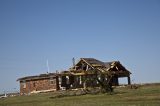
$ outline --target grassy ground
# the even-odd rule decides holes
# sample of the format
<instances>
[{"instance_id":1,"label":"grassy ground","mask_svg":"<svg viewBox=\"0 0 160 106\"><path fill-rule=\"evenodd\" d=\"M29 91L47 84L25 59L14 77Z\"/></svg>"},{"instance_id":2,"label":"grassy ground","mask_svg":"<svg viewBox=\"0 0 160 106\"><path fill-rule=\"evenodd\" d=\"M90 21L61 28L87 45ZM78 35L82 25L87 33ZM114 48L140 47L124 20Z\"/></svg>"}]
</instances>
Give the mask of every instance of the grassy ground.
<instances>
[{"instance_id":1,"label":"grassy ground","mask_svg":"<svg viewBox=\"0 0 160 106\"><path fill-rule=\"evenodd\" d=\"M117 88L116 87L115 92L113 95L103 94L89 95L77 96L73 96L57 98L51 98L54 94L55 93L37 94L36 94L28 96L24 96L12 97L0 99L0 106L107 106L105 105L110 106L160 106L160 85L145 85L147 86L142 86L137 89L121 88Z\"/></svg>"}]
</instances>

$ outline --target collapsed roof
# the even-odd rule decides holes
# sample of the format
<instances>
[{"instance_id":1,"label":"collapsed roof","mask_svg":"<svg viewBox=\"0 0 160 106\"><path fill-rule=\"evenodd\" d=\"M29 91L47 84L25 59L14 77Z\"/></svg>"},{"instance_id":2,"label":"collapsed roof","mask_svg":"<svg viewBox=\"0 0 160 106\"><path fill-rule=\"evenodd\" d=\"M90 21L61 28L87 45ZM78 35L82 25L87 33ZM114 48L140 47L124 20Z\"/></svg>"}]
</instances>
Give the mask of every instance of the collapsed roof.
<instances>
[{"instance_id":1,"label":"collapsed roof","mask_svg":"<svg viewBox=\"0 0 160 106\"><path fill-rule=\"evenodd\" d=\"M106 74L110 73L115 74L116 74L120 77L124 77L129 75L132 73L126 69L119 61L105 62L103 62L99 60L92 58L80 58L80 59L75 66L72 67L68 70L70 71L64 71L60 73L52 73L42 74L34 76L30 76L24 77L17 79L17 81L28 80L36 80L40 79L53 78L57 76L66 75L82 75L91 74L95 74L93 70L98 70L98 71L103 73ZM87 65L91 67L92 68L91 70L87 70L86 72L86 70L78 69L78 67L82 67L84 64L85 68Z\"/></svg>"},{"instance_id":2,"label":"collapsed roof","mask_svg":"<svg viewBox=\"0 0 160 106\"><path fill-rule=\"evenodd\" d=\"M78 73L75 72L78 72L79 72L79 74L80 76L80 73L86 74L86 72L79 67L82 67L87 65L89 66L93 69L91 70L87 70L87 74L92 73L90 74L94 74L94 72L92 70L97 70L100 72L105 73L103 74L113 73L111 74L116 74L120 77L127 76L132 73L126 69L119 61L105 62L103 62L99 60L92 58L80 58L79 63L78 61L76 65L71 68L70 69L71 72L73 72L73 74L76 73L78 75Z\"/></svg>"}]
</instances>

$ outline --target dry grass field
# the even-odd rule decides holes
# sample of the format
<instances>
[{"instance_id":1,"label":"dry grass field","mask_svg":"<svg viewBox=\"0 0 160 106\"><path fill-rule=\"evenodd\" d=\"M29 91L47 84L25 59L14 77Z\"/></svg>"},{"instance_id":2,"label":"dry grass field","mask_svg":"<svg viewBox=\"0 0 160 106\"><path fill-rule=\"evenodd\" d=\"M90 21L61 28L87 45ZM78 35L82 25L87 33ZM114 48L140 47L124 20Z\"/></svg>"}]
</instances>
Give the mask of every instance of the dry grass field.
<instances>
[{"instance_id":1,"label":"dry grass field","mask_svg":"<svg viewBox=\"0 0 160 106\"><path fill-rule=\"evenodd\" d=\"M28 96L19 96L15 97L1 98L0 101L0 106L160 106L160 84L149 84L147 85L141 85L139 88L135 89L131 89L127 87L115 88L114 93L110 95L111 94L90 94L78 96L69 96L63 97L51 98L52 96L56 94L57 93L52 92L48 93L35 94Z\"/></svg>"}]
</instances>

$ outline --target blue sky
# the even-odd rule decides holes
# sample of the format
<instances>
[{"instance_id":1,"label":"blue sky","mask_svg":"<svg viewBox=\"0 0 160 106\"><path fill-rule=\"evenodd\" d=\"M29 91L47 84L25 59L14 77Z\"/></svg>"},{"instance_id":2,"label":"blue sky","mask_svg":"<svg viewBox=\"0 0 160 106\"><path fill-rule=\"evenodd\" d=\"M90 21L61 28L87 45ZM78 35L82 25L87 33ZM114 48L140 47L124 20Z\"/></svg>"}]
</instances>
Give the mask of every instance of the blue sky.
<instances>
[{"instance_id":1,"label":"blue sky","mask_svg":"<svg viewBox=\"0 0 160 106\"><path fill-rule=\"evenodd\" d=\"M160 0L0 0L0 92L6 91L19 90L19 83L16 82L17 78L30 75L35 75L48 72L47 71L46 61L49 61L50 72L55 72L55 70L64 70L69 68L72 64L72 59L74 56L77 60L82 57L92 57L104 61L109 61L118 60L128 69L132 72L132 79L135 83L156 82L160 82L160 69L159 65L160 61Z\"/></svg>"}]
</instances>

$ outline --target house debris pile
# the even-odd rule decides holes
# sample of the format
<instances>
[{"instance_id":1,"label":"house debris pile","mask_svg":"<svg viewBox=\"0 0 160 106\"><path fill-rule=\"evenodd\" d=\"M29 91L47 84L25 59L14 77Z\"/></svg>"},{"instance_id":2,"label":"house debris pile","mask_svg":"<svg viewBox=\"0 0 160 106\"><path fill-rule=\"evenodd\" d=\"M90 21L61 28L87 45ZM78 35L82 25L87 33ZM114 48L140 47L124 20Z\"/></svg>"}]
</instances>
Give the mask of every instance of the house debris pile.
<instances>
[{"instance_id":1,"label":"house debris pile","mask_svg":"<svg viewBox=\"0 0 160 106\"><path fill-rule=\"evenodd\" d=\"M86 88L88 89L84 89L70 90L60 90L56 92L54 92L54 94L50 97L51 99L58 98L66 97L71 96L79 96L89 94L93 94L93 95L101 93L99 88Z\"/></svg>"},{"instance_id":2,"label":"house debris pile","mask_svg":"<svg viewBox=\"0 0 160 106\"><path fill-rule=\"evenodd\" d=\"M131 72L126 69L119 61L107 62L103 62L93 58L81 58L77 63L73 62L73 66L66 71L63 71L59 73L51 73L43 74L36 76L32 76L20 78L17 80L20 81L20 93L21 95L26 94L35 93L52 91L74 89L82 89L86 90L86 89L91 87L94 88L99 87L104 89L105 90L112 90L112 86L118 86L119 84L118 78L125 77L127 77L129 86L131 84L130 80L130 76Z\"/></svg>"}]
</instances>

